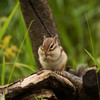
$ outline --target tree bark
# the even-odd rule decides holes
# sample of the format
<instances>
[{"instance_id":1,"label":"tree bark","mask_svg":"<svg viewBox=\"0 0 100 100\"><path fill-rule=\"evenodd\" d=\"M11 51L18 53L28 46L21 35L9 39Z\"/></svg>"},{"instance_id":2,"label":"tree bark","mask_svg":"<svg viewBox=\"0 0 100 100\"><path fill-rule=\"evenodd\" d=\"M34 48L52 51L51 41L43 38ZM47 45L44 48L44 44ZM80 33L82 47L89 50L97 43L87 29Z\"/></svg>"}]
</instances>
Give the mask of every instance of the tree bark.
<instances>
[{"instance_id":1,"label":"tree bark","mask_svg":"<svg viewBox=\"0 0 100 100\"><path fill-rule=\"evenodd\" d=\"M47 1L48 0L20 0L20 4L22 12L27 28L28 28L31 22L33 21L33 22L29 30L29 35L31 40L32 46L33 51L34 55L37 65L38 68L41 68L41 66L38 60L38 49L40 45L42 45L43 40L43 36L49 37L53 37L57 35L58 35L58 37L59 37L58 33L55 22L54 21L53 15L51 9L48 4ZM60 45L60 42L59 43Z\"/></svg>"},{"instance_id":2,"label":"tree bark","mask_svg":"<svg viewBox=\"0 0 100 100\"><path fill-rule=\"evenodd\" d=\"M99 100L98 89L98 85L100 86L100 72L97 73L97 75L96 77L96 68L94 67L92 68L87 68L86 67L87 71L83 71L84 73L85 74L81 77L78 77L78 76L71 73L67 71L63 72L62 76L52 71L46 70L38 71L31 75L25 78L19 80L15 82L8 85L2 86L0 86L0 100L5 92L5 96L6 100L35 100L35 98L41 98L42 96L46 99L51 100ZM97 76L99 78L99 85L97 82L96 78ZM78 69L77 73L79 71Z\"/></svg>"}]
</instances>

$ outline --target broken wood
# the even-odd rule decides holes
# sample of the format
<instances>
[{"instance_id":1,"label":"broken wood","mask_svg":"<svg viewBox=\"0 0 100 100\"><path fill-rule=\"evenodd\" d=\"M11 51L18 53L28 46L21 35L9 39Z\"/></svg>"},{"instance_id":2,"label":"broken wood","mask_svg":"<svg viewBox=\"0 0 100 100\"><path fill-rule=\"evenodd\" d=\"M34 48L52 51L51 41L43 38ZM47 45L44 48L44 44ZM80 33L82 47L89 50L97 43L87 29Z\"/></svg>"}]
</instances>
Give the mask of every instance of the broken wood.
<instances>
[{"instance_id":1,"label":"broken wood","mask_svg":"<svg viewBox=\"0 0 100 100\"><path fill-rule=\"evenodd\" d=\"M40 71L34 74L23 79L21 79L18 81L14 82L14 83L4 87L0 87L0 94L4 94L3 93L5 90L6 98L8 100L15 100L16 97L16 100L19 100L20 97L20 100L23 100L27 98L27 100L29 100L35 97L35 96L40 97L43 93L43 91L48 91L47 96L45 93L44 97L49 99L53 97L56 98L67 98L72 99L73 97L73 95L75 91L75 86L67 79L51 71L47 70L42 70L44 71ZM56 100L55 98L54 100ZM51 91L53 92L50 92ZM61 94L63 95L60 95Z\"/></svg>"},{"instance_id":2,"label":"broken wood","mask_svg":"<svg viewBox=\"0 0 100 100\"><path fill-rule=\"evenodd\" d=\"M0 99L2 96L4 92L6 100L35 100L35 97L40 98L42 96L47 99L50 100L84 100L99 100L98 91L97 86L98 88L97 80L94 78L96 78L95 74L96 70L95 68L86 68L88 69L83 76L84 77L79 77L71 73L67 72L66 71L63 75L65 76L62 76L52 71L46 70L38 71L35 73L25 78L19 80L15 82L8 85L2 86L0 86ZM100 82L100 71L97 75L99 78L99 84ZM90 82L86 82L88 81L89 78L90 80ZM90 76L90 74L91 75L91 79ZM93 83L95 84L90 84ZM92 76L91 74L92 73Z\"/></svg>"},{"instance_id":3,"label":"broken wood","mask_svg":"<svg viewBox=\"0 0 100 100\"><path fill-rule=\"evenodd\" d=\"M100 85L100 70L97 74L96 71L96 67L92 68L89 68L92 70L87 71L85 75L83 77L83 84L84 90L86 93L87 94L93 98L95 98L96 100L100 99L99 98L100 93L97 91L100 91L100 87L99 89Z\"/></svg>"}]
</instances>

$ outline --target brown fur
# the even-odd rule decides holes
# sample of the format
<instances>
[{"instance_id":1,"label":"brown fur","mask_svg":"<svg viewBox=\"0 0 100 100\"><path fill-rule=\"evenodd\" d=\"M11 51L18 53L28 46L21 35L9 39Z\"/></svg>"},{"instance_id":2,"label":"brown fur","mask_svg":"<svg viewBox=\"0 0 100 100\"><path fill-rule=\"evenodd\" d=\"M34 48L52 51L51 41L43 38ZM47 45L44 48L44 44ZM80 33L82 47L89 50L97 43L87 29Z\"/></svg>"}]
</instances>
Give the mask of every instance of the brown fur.
<instances>
[{"instance_id":1,"label":"brown fur","mask_svg":"<svg viewBox=\"0 0 100 100\"><path fill-rule=\"evenodd\" d=\"M45 38L43 44L44 52L48 52L50 49L50 45L51 43L55 43L56 42L55 38Z\"/></svg>"}]
</instances>

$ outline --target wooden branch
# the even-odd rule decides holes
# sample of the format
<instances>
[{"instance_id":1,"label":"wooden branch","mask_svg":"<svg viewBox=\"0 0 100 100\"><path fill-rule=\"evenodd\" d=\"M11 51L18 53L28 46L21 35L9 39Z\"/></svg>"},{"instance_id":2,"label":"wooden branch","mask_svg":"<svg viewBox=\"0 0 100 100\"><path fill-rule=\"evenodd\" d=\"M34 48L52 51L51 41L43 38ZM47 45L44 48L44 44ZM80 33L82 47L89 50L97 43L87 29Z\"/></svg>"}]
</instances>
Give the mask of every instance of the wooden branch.
<instances>
[{"instance_id":1,"label":"wooden branch","mask_svg":"<svg viewBox=\"0 0 100 100\"><path fill-rule=\"evenodd\" d=\"M81 88L82 86L82 78L80 77L75 76L75 75L65 71L64 72L63 76L70 80L76 87Z\"/></svg>"},{"instance_id":2,"label":"wooden branch","mask_svg":"<svg viewBox=\"0 0 100 100\"><path fill-rule=\"evenodd\" d=\"M62 76L54 72L47 70L38 71L31 75L25 78L21 79L20 80L15 82L8 85L2 86L0 86L0 99L2 96L4 92L5 94L6 100L15 100L16 97L16 100L19 100L20 97L20 100L30 100L36 96L37 98L41 98L41 96L43 96L49 100L83 100L99 100L98 91L98 86L96 78L96 67L91 67L93 68L89 68L85 69L87 70L82 77L79 77L69 72L64 71L63 76ZM97 73L98 78L99 86L100 84L100 72Z\"/></svg>"},{"instance_id":3,"label":"wooden branch","mask_svg":"<svg viewBox=\"0 0 100 100\"><path fill-rule=\"evenodd\" d=\"M38 52L38 47L42 44L43 40L43 36L51 37L55 37L53 36L58 35L59 37L58 33L54 20L52 12L47 2L47 0L20 0L20 3L22 12L27 28L28 28L32 20L33 20L33 22L29 30L29 35L31 40L33 52L34 52L34 56L37 63L39 69L42 66L39 64L37 50Z\"/></svg>"},{"instance_id":4,"label":"wooden branch","mask_svg":"<svg viewBox=\"0 0 100 100\"><path fill-rule=\"evenodd\" d=\"M41 97L42 93L44 96L44 97L49 98L56 98L54 99L52 100L56 100L58 98L67 98L72 99L73 97L73 95L75 91L75 86L67 79L51 71L47 70L42 70L44 71L40 71L30 76L15 82L9 85L4 87L0 87L0 96L5 90L6 98L8 100L13 100L11 99L15 100L16 97L16 100L20 98L20 100L24 100L24 99L26 100L25 98L29 98L28 100L30 100L30 99L35 97L33 96ZM43 93L43 91L47 91L47 95Z\"/></svg>"},{"instance_id":5,"label":"wooden branch","mask_svg":"<svg viewBox=\"0 0 100 100\"><path fill-rule=\"evenodd\" d=\"M87 94L93 98L97 99L96 100L100 99L99 97L100 93L97 91L100 91L100 70L97 74L96 71L97 70L96 67L92 67L94 68L90 68L83 77L83 86L86 94Z\"/></svg>"}]
</instances>

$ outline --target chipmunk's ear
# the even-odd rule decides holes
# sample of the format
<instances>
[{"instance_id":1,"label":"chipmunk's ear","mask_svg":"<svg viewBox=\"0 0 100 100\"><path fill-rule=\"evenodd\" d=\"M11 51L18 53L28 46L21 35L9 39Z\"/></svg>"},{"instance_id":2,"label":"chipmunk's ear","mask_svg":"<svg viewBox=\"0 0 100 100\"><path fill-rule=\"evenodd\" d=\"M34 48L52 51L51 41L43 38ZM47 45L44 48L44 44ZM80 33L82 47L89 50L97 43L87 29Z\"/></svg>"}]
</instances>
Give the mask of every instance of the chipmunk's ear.
<instances>
[{"instance_id":1,"label":"chipmunk's ear","mask_svg":"<svg viewBox=\"0 0 100 100\"><path fill-rule=\"evenodd\" d=\"M57 34L54 38L54 42L57 43L58 37L58 36Z\"/></svg>"},{"instance_id":2,"label":"chipmunk's ear","mask_svg":"<svg viewBox=\"0 0 100 100\"><path fill-rule=\"evenodd\" d=\"M46 36L44 36L43 39L44 41L46 38Z\"/></svg>"}]
</instances>

